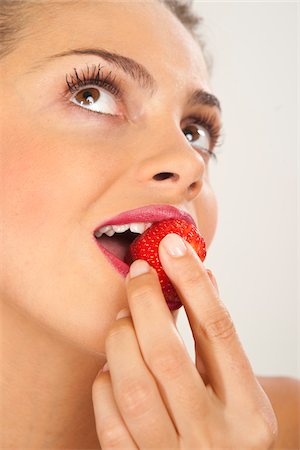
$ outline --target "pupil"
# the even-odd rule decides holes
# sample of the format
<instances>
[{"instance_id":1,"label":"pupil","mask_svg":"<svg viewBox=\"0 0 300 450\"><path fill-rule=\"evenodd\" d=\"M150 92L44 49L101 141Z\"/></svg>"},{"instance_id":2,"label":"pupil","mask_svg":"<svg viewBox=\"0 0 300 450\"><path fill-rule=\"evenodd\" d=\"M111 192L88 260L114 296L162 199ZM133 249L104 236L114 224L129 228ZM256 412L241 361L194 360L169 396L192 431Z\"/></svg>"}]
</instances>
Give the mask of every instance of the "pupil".
<instances>
[{"instance_id":1,"label":"pupil","mask_svg":"<svg viewBox=\"0 0 300 450\"><path fill-rule=\"evenodd\" d=\"M94 103L94 98L93 100L92 93L89 91L85 91L85 94L84 92L83 96L86 102L88 102L90 104Z\"/></svg>"},{"instance_id":2,"label":"pupil","mask_svg":"<svg viewBox=\"0 0 300 450\"><path fill-rule=\"evenodd\" d=\"M193 137L192 133L191 132L187 132L189 133L186 133L186 136L189 141L192 141Z\"/></svg>"},{"instance_id":3,"label":"pupil","mask_svg":"<svg viewBox=\"0 0 300 450\"><path fill-rule=\"evenodd\" d=\"M87 98L92 96L91 92L89 91L85 91L85 94L84 92L83 96L86 100Z\"/></svg>"}]
</instances>

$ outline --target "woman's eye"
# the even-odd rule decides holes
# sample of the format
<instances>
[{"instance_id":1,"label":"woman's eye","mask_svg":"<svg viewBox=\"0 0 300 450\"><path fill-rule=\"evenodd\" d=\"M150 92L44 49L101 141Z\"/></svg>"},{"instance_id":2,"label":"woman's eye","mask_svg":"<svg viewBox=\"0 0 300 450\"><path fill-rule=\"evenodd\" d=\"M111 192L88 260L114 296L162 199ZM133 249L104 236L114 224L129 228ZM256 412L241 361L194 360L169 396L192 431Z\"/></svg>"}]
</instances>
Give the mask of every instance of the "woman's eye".
<instances>
[{"instance_id":1,"label":"woman's eye","mask_svg":"<svg viewBox=\"0 0 300 450\"><path fill-rule=\"evenodd\" d=\"M208 152L209 152L211 145L211 138L209 133L206 128L202 126L197 124L187 126L183 131L188 141L192 143L194 147L199 147L200 150L204 150Z\"/></svg>"},{"instance_id":2,"label":"woman's eye","mask_svg":"<svg viewBox=\"0 0 300 450\"><path fill-rule=\"evenodd\" d=\"M103 89L98 88L94 87L87 87L77 92L70 100L72 102L81 107L101 114L114 115L119 115L117 105L114 97Z\"/></svg>"}]
</instances>

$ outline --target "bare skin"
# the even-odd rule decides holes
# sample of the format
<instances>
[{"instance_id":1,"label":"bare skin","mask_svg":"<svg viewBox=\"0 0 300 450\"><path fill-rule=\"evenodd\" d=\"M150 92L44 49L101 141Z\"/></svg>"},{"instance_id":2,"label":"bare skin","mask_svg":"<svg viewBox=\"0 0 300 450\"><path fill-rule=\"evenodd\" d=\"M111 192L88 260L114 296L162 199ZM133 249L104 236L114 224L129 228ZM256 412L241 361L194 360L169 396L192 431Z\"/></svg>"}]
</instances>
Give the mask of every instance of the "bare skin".
<instances>
[{"instance_id":1,"label":"bare skin","mask_svg":"<svg viewBox=\"0 0 300 450\"><path fill-rule=\"evenodd\" d=\"M191 93L198 88L210 93L209 79L201 50L181 24L164 6L155 2L129 3L88 1L59 3L49 0L46 8L38 9L30 26L30 32L1 63L1 98L9 99L0 111L2 145L1 164L1 197L3 238L1 242L1 291L2 411L2 448L27 449L98 449L103 438L103 410L112 410L121 400L108 395L133 361L136 369L145 370L148 350L138 362L137 348L145 346L145 335L138 332L142 323L151 331L151 322L143 323L146 317L159 324L164 336L185 357L175 325L176 313L171 315L159 291L155 273L124 281L95 245L92 232L101 222L121 212L150 204L166 204L185 209L193 216L209 248L215 232L217 217L216 199L209 181L209 153L196 141L190 143L184 132L195 126L190 118L209 113L216 128L220 127L220 113L217 106L187 103ZM271 404L258 384L228 317L232 357L237 360L236 369L248 382L232 391L237 400L243 391L252 407L242 419L245 427L258 429L255 444L259 448L297 448L296 408L297 381L288 379L261 379L262 385L269 396L279 422L279 435ZM188 278L177 288L182 291L183 303L191 318L193 332L199 328L198 302L223 315L225 311L219 300L216 281L190 253L178 262L177 273L198 271L202 281L192 288L198 294L196 299L191 295ZM185 385L209 408L223 400L237 381L228 377L218 384L208 369L213 363L224 367L224 360L215 359L216 340L206 353L200 355L196 365L189 363ZM93 86L100 93L99 110L107 114L93 113L74 102L74 96L85 88L70 93L65 78L90 67L100 64L106 76L112 72L125 92L119 101L105 87ZM156 84L147 92L120 69L99 56L77 54L46 60L51 56L71 49L99 48L131 58L144 66L156 78ZM160 404L165 426L158 433L170 431L169 448L205 447L207 437L199 424L199 434L178 437L179 422L176 431L169 419L182 410L196 429L198 424L193 409L179 404L167 411L165 398L157 397L155 405ZM236 405L229 410L235 420L225 427L212 413L210 426L229 439L235 435L237 448L257 448L240 436L240 410ZM142 441L146 429L153 436L143 420L138 427L124 411L122 418L124 436L129 448L147 448ZM153 310L149 307L141 316L133 299L141 281L153 299ZM135 347L128 346L127 356L123 361L116 350L127 339L114 331L119 328L132 337ZM153 370L145 380L163 385L162 376ZM118 310L129 308L132 316L115 321ZM175 173L173 178L159 179L153 177L163 172ZM108 359L110 371L96 375ZM206 373L201 376L200 358L206 361ZM175 276L165 256L165 269ZM157 16L164 25L157 33ZM211 441L209 448L220 447L220 443ZM288 400L281 394L289 389ZM199 346L204 336L199 335L197 339ZM226 390L219 389L223 382Z\"/></svg>"}]
</instances>

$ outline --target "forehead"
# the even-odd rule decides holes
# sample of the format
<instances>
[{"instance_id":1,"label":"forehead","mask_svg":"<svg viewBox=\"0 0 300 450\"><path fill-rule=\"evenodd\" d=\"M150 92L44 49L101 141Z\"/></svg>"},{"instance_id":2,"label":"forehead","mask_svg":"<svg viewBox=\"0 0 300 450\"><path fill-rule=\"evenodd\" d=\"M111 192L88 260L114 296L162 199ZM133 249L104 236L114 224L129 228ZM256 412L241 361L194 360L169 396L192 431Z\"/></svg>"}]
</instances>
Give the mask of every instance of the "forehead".
<instances>
[{"instance_id":1,"label":"forehead","mask_svg":"<svg viewBox=\"0 0 300 450\"><path fill-rule=\"evenodd\" d=\"M70 48L87 48L100 47L111 51L129 56L148 68L151 73L156 72L156 77L172 77L173 83L182 84L188 75L190 84L195 77L195 82L199 87L199 81L204 88L208 88L208 75L203 55L199 46L177 17L162 4L156 0L150 1L131 1L127 2L94 0L65 1L59 2L49 0L45 3L38 4L33 15L34 19L30 25L31 35L24 43L30 54L27 60L28 64L36 59L64 51Z\"/></svg>"}]
</instances>

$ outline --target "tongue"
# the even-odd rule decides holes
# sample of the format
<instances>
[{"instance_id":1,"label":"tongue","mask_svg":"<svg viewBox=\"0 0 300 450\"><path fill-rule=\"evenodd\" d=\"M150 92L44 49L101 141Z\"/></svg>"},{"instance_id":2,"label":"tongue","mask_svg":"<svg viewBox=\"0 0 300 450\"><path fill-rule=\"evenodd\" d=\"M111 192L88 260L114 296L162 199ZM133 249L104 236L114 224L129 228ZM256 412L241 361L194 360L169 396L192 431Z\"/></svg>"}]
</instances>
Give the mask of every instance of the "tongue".
<instances>
[{"instance_id":1,"label":"tongue","mask_svg":"<svg viewBox=\"0 0 300 450\"><path fill-rule=\"evenodd\" d=\"M100 244L111 253L121 260L124 261L125 257L126 254L131 241L129 241L128 237L124 236L120 234L117 238L113 237L109 237L105 235L101 236L99 239Z\"/></svg>"}]
</instances>

